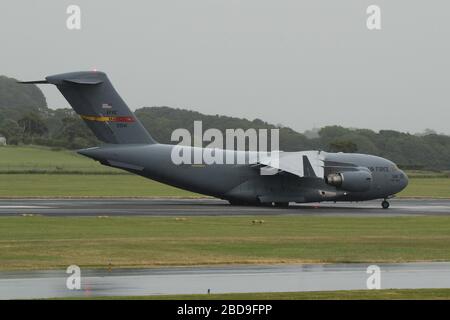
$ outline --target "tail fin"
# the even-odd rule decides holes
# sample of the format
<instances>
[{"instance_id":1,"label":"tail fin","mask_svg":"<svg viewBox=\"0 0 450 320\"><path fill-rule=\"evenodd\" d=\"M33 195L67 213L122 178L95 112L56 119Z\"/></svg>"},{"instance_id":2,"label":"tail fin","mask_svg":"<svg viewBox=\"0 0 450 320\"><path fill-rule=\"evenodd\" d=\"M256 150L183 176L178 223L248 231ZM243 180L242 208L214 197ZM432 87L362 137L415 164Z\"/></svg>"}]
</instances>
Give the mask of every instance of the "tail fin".
<instances>
[{"instance_id":1,"label":"tail fin","mask_svg":"<svg viewBox=\"0 0 450 320\"><path fill-rule=\"evenodd\" d=\"M115 144L152 144L156 143L137 118L133 114L114 88L105 73L96 71L79 72L60 74L46 77L46 81L57 86L57 87L76 112L86 123L98 139L106 143Z\"/></svg>"}]
</instances>

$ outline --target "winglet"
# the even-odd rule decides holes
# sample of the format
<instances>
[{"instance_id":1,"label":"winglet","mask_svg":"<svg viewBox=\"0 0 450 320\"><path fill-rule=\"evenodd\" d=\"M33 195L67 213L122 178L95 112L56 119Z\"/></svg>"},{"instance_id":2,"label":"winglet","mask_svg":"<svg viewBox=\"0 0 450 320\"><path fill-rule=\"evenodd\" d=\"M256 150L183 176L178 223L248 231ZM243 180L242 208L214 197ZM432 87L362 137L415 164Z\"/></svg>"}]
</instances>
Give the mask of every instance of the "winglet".
<instances>
[{"instance_id":1,"label":"winglet","mask_svg":"<svg viewBox=\"0 0 450 320\"><path fill-rule=\"evenodd\" d=\"M303 155L303 163L304 173L304 177L317 177L311 164L307 156L305 155Z\"/></svg>"}]
</instances>

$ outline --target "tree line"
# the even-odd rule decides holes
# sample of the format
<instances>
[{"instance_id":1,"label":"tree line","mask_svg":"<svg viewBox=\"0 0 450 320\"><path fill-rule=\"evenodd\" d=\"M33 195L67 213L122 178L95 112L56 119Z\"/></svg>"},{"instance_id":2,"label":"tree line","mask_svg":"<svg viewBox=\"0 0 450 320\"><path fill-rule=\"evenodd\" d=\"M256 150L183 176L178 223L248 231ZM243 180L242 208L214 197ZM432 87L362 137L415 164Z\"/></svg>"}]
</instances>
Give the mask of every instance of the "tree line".
<instances>
[{"instance_id":1,"label":"tree line","mask_svg":"<svg viewBox=\"0 0 450 320\"><path fill-rule=\"evenodd\" d=\"M203 129L216 128L225 133L225 129L271 129L278 128L280 132L280 149L286 151L298 151L315 149L332 152L355 152L372 154L388 158L405 168L416 169L450 170L450 136L437 134L431 131L418 135L389 130L374 131L367 129L355 129L338 126L328 126L317 130L314 134L300 133L288 127L277 126L258 119L251 120L220 115L207 115L194 111L164 107L146 107L135 110L135 114L156 140L162 143L173 143L170 139L173 131L178 128L187 128L192 134L194 121L202 120ZM21 145L31 144L70 149L79 149L101 144L72 109L51 109L47 107L45 97L37 86L19 86L14 79L0 77L0 134L6 137L8 144Z\"/></svg>"}]
</instances>

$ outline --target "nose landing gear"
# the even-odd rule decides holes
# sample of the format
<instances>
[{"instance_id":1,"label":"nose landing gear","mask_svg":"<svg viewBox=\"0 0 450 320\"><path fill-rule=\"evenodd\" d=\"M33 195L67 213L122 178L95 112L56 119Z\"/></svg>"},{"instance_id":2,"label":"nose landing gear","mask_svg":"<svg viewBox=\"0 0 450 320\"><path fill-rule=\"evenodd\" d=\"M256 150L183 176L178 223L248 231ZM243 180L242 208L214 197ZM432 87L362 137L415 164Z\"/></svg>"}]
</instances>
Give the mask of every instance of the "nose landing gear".
<instances>
[{"instance_id":1,"label":"nose landing gear","mask_svg":"<svg viewBox=\"0 0 450 320\"><path fill-rule=\"evenodd\" d=\"M388 209L390 205L390 204L387 200L383 200L381 204L382 208L384 209Z\"/></svg>"}]
</instances>

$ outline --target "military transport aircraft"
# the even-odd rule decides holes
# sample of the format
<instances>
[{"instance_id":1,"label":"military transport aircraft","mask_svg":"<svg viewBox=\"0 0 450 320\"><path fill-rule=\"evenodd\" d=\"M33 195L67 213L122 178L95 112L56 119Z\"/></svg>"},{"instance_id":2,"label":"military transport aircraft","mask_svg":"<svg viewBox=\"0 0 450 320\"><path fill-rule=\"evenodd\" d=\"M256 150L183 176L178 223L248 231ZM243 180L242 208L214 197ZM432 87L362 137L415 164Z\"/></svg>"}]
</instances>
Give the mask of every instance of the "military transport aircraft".
<instances>
[{"instance_id":1,"label":"military transport aircraft","mask_svg":"<svg viewBox=\"0 0 450 320\"><path fill-rule=\"evenodd\" d=\"M46 80L22 82L36 84L51 83L57 87L76 112L104 145L97 147L79 150L78 152L105 165L122 169L160 182L191 191L227 200L233 205L261 205L288 206L290 202L300 203L330 201L358 201L382 199L382 207L386 209L390 206L387 200L405 188L408 183L407 175L392 162L383 158L366 154L330 153L319 151L284 152L277 151L278 161L264 155L254 162L249 160L243 164L221 164L215 163L207 165L176 164L171 159L173 149L180 146L157 143L146 130L116 91L105 73L97 71L88 71L60 74L46 77ZM250 151L241 151L218 149L213 151L234 157L243 152L247 160ZM261 174L261 167L275 170L274 174ZM195 147L186 146L184 151L195 152Z\"/></svg>"}]
</instances>

